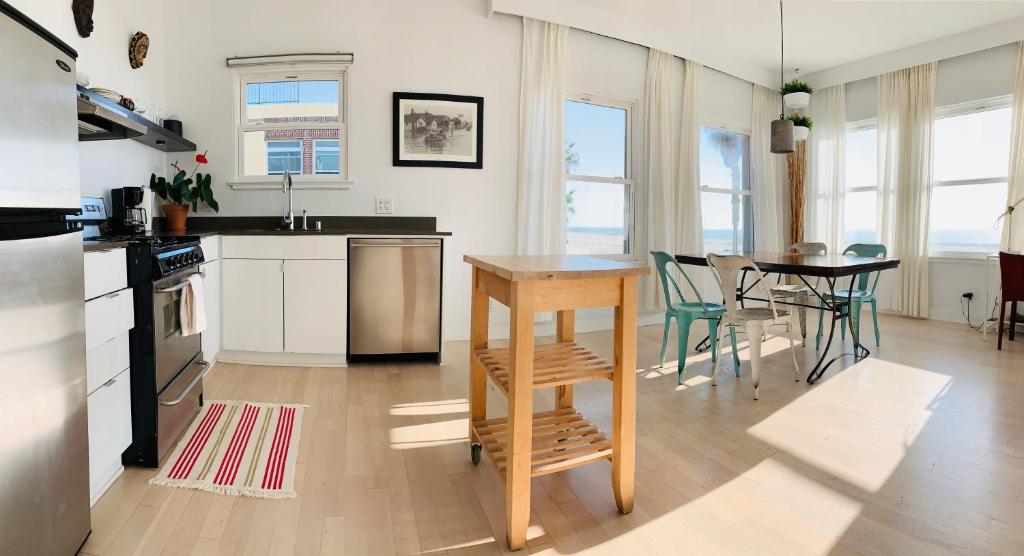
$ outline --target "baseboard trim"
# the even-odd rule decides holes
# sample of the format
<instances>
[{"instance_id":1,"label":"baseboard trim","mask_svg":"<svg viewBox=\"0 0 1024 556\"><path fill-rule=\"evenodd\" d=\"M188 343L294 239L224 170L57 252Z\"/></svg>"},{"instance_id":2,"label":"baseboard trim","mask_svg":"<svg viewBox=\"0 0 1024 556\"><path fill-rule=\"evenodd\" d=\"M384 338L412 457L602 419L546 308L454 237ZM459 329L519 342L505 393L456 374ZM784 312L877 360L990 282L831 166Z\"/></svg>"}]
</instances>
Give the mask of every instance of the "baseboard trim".
<instances>
[{"instance_id":1,"label":"baseboard trim","mask_svg":"<svg viewBox=\"0 0 1024 556\"><path fill-rule=\"evenodd\" d=\"M217 362L259 365L313 367L347 367L347 359L345 354L308 354L253 352L222 350L216 356Z\"/></svg>"}]
</instances>

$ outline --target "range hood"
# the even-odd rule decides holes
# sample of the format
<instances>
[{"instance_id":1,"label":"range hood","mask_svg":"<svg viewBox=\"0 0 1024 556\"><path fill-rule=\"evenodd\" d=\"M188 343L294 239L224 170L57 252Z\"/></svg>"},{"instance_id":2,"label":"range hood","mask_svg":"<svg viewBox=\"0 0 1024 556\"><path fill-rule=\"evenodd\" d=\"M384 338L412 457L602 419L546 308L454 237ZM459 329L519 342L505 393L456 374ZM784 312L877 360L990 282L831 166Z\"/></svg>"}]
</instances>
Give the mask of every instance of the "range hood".
<instances>
[{"instance_id":1,"label":"range hood","mask_svg":"<svg viewBox=\"0 0 1024 556\"><path fill-rule=\"evenodd\" d=\"M164 152L189 152L197 150L195 144L181 136L172 132L136 113L128 110L116 103L79 85L77 95L79 141L95 141L125 139L131 139Z\"/></svg>"}]
</instances>

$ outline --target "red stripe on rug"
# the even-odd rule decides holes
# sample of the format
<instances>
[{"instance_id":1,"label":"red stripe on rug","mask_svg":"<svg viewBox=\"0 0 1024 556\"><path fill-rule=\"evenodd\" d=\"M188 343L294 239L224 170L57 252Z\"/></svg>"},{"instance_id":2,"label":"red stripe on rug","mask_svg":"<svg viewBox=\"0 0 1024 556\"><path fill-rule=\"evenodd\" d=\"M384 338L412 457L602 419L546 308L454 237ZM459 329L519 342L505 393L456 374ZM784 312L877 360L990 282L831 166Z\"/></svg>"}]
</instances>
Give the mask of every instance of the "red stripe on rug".
<instances>
[{"instance_id":1,"label":"red stripe on rug","mask_svg":"<svg viewBox=\"0 0 1024 556\"><path fill-rule=\"evenodd\" d=\"M212 427L219 418L225 406L222 404L214 404L208 409L206 414L200 423L193 433L185 447L179 455L168 475L170 479L179 479L184 477L180 473L196 445L207 429Z\"/></svg>"},{"instance_id":2,"label":"red stripe on rug","mask_svg":"<svg viewBox=\"0 0 1024 556\"><path fill-rule=\"evenodd\" d=\"M218 470L213 481L214 484L229 484L230 481L226 482L224 481L230 473L233 481L234 475L231 471L236 468L237 461L241 459L244 454L244 444L252 430L252 423L259 408L246 404L244 407L242 416L237 424L228 446L218 468Z\"/></svg>"},{"instance_id":3,"label":"red stripe on rug","mask_svg":"<svg viewBox=\"0 0 1024 556\"><path fill-rule=\"evenodd\" d=\"M278 468L275 474L275 478L272 487L274 489L280 489L283 481L284 471L286 466L288 453L290 450L290 440L293 427L294 416L295 410L292 408L288 408L287 419L285 434L281 456L278 463Z\"/></svg>"},{"instance_id":4,"label":"red stripe on rug","mask_svg":"<svg viewBox=\"0 0 1024 556\"><path fill-rule=\"evenodd\" d=\"M270 472L274 466L277 457L278 449L281 439L281 431L283 427L284 419L284 407L278 411L279 416L276 424L275 431L268 457L261 488L268 488Z\"/></svg>"},{"instance_id":5,"label":"red stripe on rug","mask_svg":"<svg viewBox=\"0 0 1024 556\"><path fill-rule=\"evenodd\" d=\"M216 430L220 420L225 410L226 406L222 405L218 410L217 415L202 435L189 456L184 462L178 478L187 478L191 472L196 462L213 434Z\"/></svg>"}]
</instances>

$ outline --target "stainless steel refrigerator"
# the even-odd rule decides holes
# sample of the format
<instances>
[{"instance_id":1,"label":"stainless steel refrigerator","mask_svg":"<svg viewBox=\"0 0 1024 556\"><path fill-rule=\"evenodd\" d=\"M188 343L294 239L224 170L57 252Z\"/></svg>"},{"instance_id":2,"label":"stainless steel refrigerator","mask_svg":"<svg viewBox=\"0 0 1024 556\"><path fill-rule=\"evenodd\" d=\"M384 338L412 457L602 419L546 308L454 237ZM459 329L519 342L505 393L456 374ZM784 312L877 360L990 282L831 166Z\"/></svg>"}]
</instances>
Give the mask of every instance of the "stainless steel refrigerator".
<instances>
[{"instance_id":1,"label":"stainless steel refrigerator","mask_svg":"<svg viewBox=\"0 0 1024 556\"><path fill-rule=\"evenodd\" d=\"M80 197L74 50L0 0L0 555L71 555L80 548L90 532L82 237L79 223L66 219L80 209Z\"/></svg>"}]
</instances>

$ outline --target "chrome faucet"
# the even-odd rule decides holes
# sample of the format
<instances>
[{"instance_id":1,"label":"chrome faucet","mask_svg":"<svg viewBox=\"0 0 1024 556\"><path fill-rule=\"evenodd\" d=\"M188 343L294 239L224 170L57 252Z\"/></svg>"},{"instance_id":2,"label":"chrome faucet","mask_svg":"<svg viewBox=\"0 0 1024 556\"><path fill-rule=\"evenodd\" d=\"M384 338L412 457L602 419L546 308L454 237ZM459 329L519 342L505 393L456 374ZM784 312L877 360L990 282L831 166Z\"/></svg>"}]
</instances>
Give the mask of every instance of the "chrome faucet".
<instances>
[{"instance_id":1,"label":"chrome faucet","mask_svg":"<svg viewBox=\"0 0 1024 556\"><path fill-rule=\"evenodd\" d=\"M293 189L292 180L290 172L286 170L283 175L282 186L282 192L288 194L288 211L282 220L282 225L293 231L294 227L293 198Z\"/></svg>"}]
</instances>

